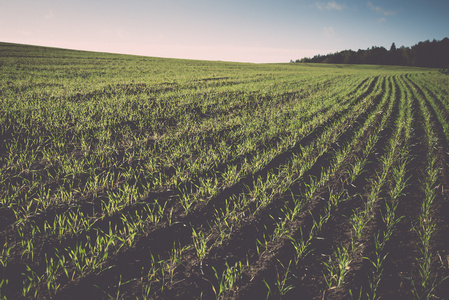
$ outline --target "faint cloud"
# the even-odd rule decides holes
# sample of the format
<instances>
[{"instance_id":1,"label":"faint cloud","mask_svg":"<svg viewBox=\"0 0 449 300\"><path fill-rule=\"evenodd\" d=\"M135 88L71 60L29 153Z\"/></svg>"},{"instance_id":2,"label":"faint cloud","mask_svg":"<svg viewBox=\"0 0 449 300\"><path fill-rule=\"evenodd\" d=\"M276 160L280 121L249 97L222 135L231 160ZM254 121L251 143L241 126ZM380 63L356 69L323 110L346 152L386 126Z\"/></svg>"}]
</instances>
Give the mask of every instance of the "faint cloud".
<instances>
[{"instance_id":1,"label":"faint cloud","mask_svg":"<svg viewBox=\"0 0 449 300\"><path fill-rule=\"evenodd\" d=\"M29 30L19 30L18 32L20 35L30 37L28 36L33 36L33 32Z\"/></svg>"},{"instance_id":2,"label":"faint cloud","mask_svg":"<svg viewBox=\"0 0 449 300\"><path fill-rule=\"evenodd\" d=\"M122 39L126 37L126 32L122 29L118 29L117 32L117 36Z\"/></svg>"},{"instance_id":3,"label":"faint cloud","mask_svg":"<svg viewBox=\"0 0 449 300\"><path fill-rule=\"evenodd\" d=\"M50 19L53 19L54 17L54 15L53 10L51 10L43 17L48 20Z\"/></svg>"},{"instance_id":4,"label":"faint cloud","mask_svg":"<svg viewBox=\"0 0 449 300\"><path fill-rule=\"evenodd\" d=\"M323 32L325 36L329 38L333 36L335 32L334 28L331 26L327 26L329 27L323 27Z\"/></svg>"},{"instance_id":5,"label":"faint cloud","mask_svg":"<svg viewBox=\"0 0 449 300\"><path fill-rule=\"evenodd\" d=\"M384 9L384 8L379 6L375 6L372 2L367 2L368 7L372 10L383 15L384 16L391 16L396 14L396 12L391 10Z\"/></svg>"},{"instance_id":6,"label":"faint cloud","mask_svg":"<svg viewBox=\"0 0 449 300\"><path fill-rule=\"evenodd\" d=\"M334 1L330 1L328 2L319 2L315 3L316 6L319 10L324 11L333 11L331 10L341 11L343 10L343 6L339 4Z\"/></svg>"},{"instance_id":7,"label":"faint cloud","mask_svg":"<svg viewBox=\"0 0 449 300\"><path fill-rule=\"evenodd\" d=\"M384 23L388 20L384 17L382 17L378 19L378 23Z\"/></svg>"}]
</instances>

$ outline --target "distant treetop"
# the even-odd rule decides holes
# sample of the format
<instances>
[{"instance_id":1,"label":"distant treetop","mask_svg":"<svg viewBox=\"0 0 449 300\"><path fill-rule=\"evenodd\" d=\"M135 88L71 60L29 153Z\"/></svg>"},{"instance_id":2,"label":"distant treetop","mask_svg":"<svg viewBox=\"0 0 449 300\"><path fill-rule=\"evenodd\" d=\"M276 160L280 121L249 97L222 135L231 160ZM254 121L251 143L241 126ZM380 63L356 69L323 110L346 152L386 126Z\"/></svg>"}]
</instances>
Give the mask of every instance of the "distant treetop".
<instances>
[{"instance_id":1,"label":"distant treetop","mask_svg":"<svg viewBox=\"0 0 449 300\"><path fill-rule=\"evenodd\" d=\"M444 68L449 67L449 39L445 38L440 41L433 40L433 41L426 40L415 45L410 48L403 46L397 49L395 43L392 44L389 51L382 47L373 47L366 50L359 50L356 52L352 50L346 50L326 55L316 55L312 58L305 58L299 59L293 62L300 63L327 63L350 64L367 64L390 65L413 66L421 67Z\"/></svg>"}]
</instances>

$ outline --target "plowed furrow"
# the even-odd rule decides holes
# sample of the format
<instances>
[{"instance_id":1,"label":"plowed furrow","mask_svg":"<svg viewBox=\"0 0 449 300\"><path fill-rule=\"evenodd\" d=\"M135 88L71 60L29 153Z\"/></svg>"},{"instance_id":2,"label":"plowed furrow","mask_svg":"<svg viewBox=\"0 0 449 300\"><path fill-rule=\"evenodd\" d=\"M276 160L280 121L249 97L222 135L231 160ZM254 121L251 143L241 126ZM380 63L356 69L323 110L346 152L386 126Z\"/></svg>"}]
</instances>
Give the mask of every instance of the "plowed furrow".
<instances>
[{"instance_id":1,"label":"plowed furrow","mask_svg":"<svg viewBox=\"0 0 449 300\"><path fill-rule=\"evenodd\" d=\"M325 293L327 299L339 299L349 297L350 293L354 295L364 294L369 298L375 297L378 286L378 280L383 281L381 269L373 271L373 263L389 253L385 248L390 241L388 237L395 228L385 224L386 216L395 220L400 220L400 216L395 219L395 205L390 198L391 193L394 186L394 170L401 167L403 147L407 145L405 124L406 112L405 114L406 101L403 101L401 92L402 86L398 82L398 77L391 80L394 87L391 97L393 104L392 113L388 120L383 126L377 148L382 150L371 155L371 162L366 167L375 171L372 180L366 181L363 195L365 204L373 194L377 198L370 209L369 221L363 230L363 234L358 238L354 233L354 228L352 228L350 239L345 242L350 251L349 256L350 262L347 267L348 271L344 278L344 282L340 287L328 289ZM380 186L380 190L374 194L372 189L376 181ZM344 244L343 240L336 238L333 247L337 244ZM387 157L391 157L391 165L385 165L389 161ZM385 179L382 180L379 174L385 174ZM347 216L347 213L341 213L342 217ZM339 221L344 224L345 220ZM335 225L339 224L338 220Z\"/></svg>"},{"instance_id":2,"label":"plowed furrow","mask_svg":"<svg viewBox=\"0 0 449 300\"><path fill-rule=\"evenodd\" d=\"M252 256L256 255L254 247L256 239L261 238L261 233L271 235L270 231L266 230L274 225L267 222L273 214L281 219L284 216L276 214L276 209L269 209L266 214L259 217L252 223L245 225L247 227L242 230L246 234L243 236L237 232L236 237L234 237L235 243L226 244L225 247L218 247L216 252L212 249L210 253L215 259L208 262L208 265L214 265L213 261L220 261L219 257L225 256L232 262L242 260L249 254L250 261L252 261ZM269 250L268 249L263 253L273 253L277 258L277 254L287 252L291 250L285 242L287 239L283 238L282 241L276 242L274 248ZM304 210L312 212L315 217L320 216L316 214L324 208L321 201L317 197L316 201L313 201L307 204ZM355 126L340 136L339 138L346 137L333 144L346 144L345 139L351 136L350 132L356 131L361 125L356 122L353 122L359 126ZM304 224L311 224L311 221L309 213L305 213L299 218L300 222L304 222ZM326 169L329 164L324 161L317 160L316 166L320 166L322 169ZM267 264L267 258L271 256L264 255L263 258L257 263ZM261 284L260 274L253 276L254 281ZM279 199L281 203L287 201L289 195L284 195ZM250 247L248 251L241 247L242 241ZM250 268L258 269L259 268L255 265ZM261 274L266 271L260 270ZM318 182L320 180L319 175L317 179ZM220 266L216 266L215 268L220 268ZM275 260L272 256L271 260ZM300 226L299 225L294 227L296 228ZM359 119L363 120L365 117Z\"/></svg>"},{"instance_id":3,"label":"plowed furrow","mask_svg":"<svg viewBox=\"0 0 449 300\"><path fill-rule=\"evenodd\" d=\"M406 196L400 199L397 210L398 216L403 216L403 220L398 224L392 238L395 242L389 245L389 254L384 264L383 280L380 285L378 293L380 297L388 298L394 295L400 299L412 299L412 277L417 275L412 273L416 270L416 259L420 254L418 238L412 227L416 225L417 220L420 213L420 207L424 197L422 187L425 179L423 170L427 167L425 158L427 149L426 141L427 137L424 128L424 121L418 100L413 94L410 86L405 79L403 82L407 97L411 99L412 116L413 122L412 124L413 132L410 143L410 156L412 159L407 166L407 171L406 175L409 180L409 184L404 191ZM400 295L397 294L400 289Z\"/></svg>"},{"instance_id":4,"label":"plowed furrow","mask_svg":"<svg viewBox=\"0 0 449 300\"><path fill-rule=\"evenodd\" d=\"M162 236L158 234L152 234L149 238L145 240L145 243L139 246L139 242L137 242L138 248L146 248L151 245L152 243L150 241L154 240L155 242L159 240L158 245L152 246L152 251L156 251L156 253L160 253L158 250L162 240L161 238ZM202 218L198 218L196 222L194 222L196 214L192 214L193 217L189 218L189 216L180 223L183 224L190 224L190 226L198 227L212 216L205 213ZM178 238L181 240L185 240L180 238L180 235L187 238L186 232L181 230L180 234L170 234L167 232L165 232L161 235L168 236L173 236ZM167 250L172 246L173 242L167 242L166 244ZM259 176L263 176L263 173L258 173L253 177ZM146 252L142 254L137 256L146 255L148 254ZM210 211L206 207L205 212ZM163 233L160 229L158 233ZM126 255L136 257L136 255ZM228 199L231 195L227 195ZM269 167L274 168L274 165ZM262 170L267 170L266 167ZM280 165L278 162L276 165ZM142 246L147 244L148 246ZM250 180L248 183L251 184ZM155 237L154 239L151 237ZM262 172L268 172L264 171ZM242 187L243 189L243 184Z\"/></svg>"}]
</instances>

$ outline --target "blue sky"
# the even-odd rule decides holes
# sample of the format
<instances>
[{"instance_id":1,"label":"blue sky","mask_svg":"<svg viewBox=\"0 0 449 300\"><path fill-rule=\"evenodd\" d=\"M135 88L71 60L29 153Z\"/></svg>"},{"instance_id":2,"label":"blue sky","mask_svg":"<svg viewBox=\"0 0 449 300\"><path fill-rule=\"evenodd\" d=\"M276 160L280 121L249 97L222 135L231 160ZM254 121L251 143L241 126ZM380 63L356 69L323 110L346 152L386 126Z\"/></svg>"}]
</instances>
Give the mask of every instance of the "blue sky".
<instances>
[{"instance_id":1,"label":"blue sky","mask_svg":"<svg viewBox=\"0 0 449 300\"><path fill-rule=\"evenodd\" d=\"M0 0L0 41L86 50L165 57L250 62L287 62L294 59L349 49L357 50L375 46L389 47L394 41L397 46L411 46L420 41L449 37L449 0L335 0L327 1L261 0L257 1L241 0L166 0L162 1L142 0L76 0Z\"/></svg>"}]
</instances>

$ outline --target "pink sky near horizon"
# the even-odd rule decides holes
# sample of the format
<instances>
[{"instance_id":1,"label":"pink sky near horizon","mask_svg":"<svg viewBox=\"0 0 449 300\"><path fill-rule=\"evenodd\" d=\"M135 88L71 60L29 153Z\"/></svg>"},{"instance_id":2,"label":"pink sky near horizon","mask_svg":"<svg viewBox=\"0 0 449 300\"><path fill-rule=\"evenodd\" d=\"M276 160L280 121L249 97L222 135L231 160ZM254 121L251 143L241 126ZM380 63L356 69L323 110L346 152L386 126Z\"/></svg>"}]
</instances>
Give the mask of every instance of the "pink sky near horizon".
<instances>
[{"instance_id":1,"label":"pink sky near horizon","mask_svg":"<svg viewBox=\"0 0 449 300\"><path fill-rule=\"evenodd\" d=\"M238 0L219 1L193 0L189 1L179 0L152 1L136 0L123 1L51 0L33 1L27 0L0 1L0 41L74 49L163 57L264 63L283 62L348 49L358 50L374 46L383 46L388 48L394 41L398 47L402 45L409 46L426 39L441 39L448 35L449 22L446 16L449 11L449 1L435 0L421 1L417 0L401 1L374 0L370 1L338 0L325 1L263 0L258 1Z\"/></svg>"}]
</instances>

